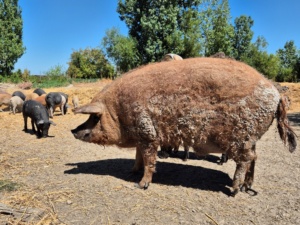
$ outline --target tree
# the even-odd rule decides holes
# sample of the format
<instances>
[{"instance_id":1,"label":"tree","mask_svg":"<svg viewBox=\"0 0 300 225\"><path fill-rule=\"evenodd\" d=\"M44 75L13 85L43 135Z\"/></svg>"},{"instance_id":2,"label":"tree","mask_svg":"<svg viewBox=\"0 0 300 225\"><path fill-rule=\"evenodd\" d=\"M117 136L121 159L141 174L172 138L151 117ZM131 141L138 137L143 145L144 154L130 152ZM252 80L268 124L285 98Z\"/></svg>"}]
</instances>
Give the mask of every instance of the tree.
<instances>
[{"instance_id":1,"label":"tree","mask_svg":"<svg viewBox=\"0 0 300 225\"><path fill-rule=\"evenodd\" d=\"M298 56L297 61L294 68L294 72L297 78L297 83L299 81L300 77L300 51L298 51Z\"/></svg>"},{"instance_id":2,"label":"tree","mask_svg":"<svg viewBox=\"0 0 300 225\"><path fill-rule=\"evenodd\" d=\"M119 30L117 28L113 28L111 29L106 31L106 34L102 40L102 45L105 50L104 50L109 59L111 59L115 64L117 68L118 72L127 72L127 71L136 67L141 64L139 58L139 53L138 53L136 41L132 38L130 37L126 37L120 34Z\"/></svg>"},{"instance_id":3,"label":"tree","mask_svg":"<svg viewBox=\"0 0 300 225\"><path fill-rule=\"evenodd\" d=\"M120 19L124 21L129 29L129 35L137 41L137 49L140 55L140 60L142 64L150 62L159 61L165 54L170 52L178 54L184 53L184 55L193 55L185 50L189 49L194 50L196 49L191 48L192 45L190 40L197 40L200 33L194 32L195 33L190 32L191 28L196 28L197 20L199 20L197 8L201 2L200 0L183 0L185 1L171 0L167 1L163 0L119 0L117 10L120 15ZM185 19L194 22L192 24L187 23ZM190 48L185 48L187 46Z\"/></svg>"},{"instance_id":4,"label":"tree","mask_svg":"<svg viewBox=\"0 0 300 225\"><path fill-rule=\"evenodd\" d=\"M177 52L184 58L188 58L198 56L200 55L204 47L203 43L203 39L201 33L201 14L197 11L195 7L191 8L187 8L183 7L179 16L178 20L180 21L179 24L179 29L182 30L183 34L184 34L181 41L179 34L178 37L180 39L173 44L182 43L178 46L171 47L171 49L176 49L176 47L178 47Z\"/></svg>"},{"instance_id":5,"label":"tree","mask_svg":"<svg viewBox=\"0 0 300 225\"><path fill-rule=\"evenodd\" d=\"M101 49L95 48L85 48L87 49L77 51L73 51L71 55L71 61L68 63L69 65L67 72L67 75L72 78L112 78L114 74L114 69L113 67L108 61L105 57L104 54Z\"/></svg>"},{"instance_id":6,"label":"tree","mask_svg":"<svg viewBox=\"0 0 300 225\"><path fill-rule=\"evenodd\" d=\"M45 72L46 76L56 77L60 77L65 76L65 71L62 65L57 65L53 67L52 67L47 71Z\"/></svg>"},{"instance_id":7,"label":"tree","mask_svg":"<svg viewBox=\"0 0 300 225\"><path fill-rule=\"evenodd\" d=\"M294 41L290 41L286 42L283 49L280 49L276 52L280 60L281 67L280 68L279 79L283 81L296 81L297 79L297 71L296 73L297 68L297 64L298 58L297 49L294 43Z\"/></svg>"},{"instance_id":8,"label":"tree","mask_svg":"<svg viewBox=\"0 0 300 225\"><path fill-rule=\"evenodd\" d=\"M205 55L208 56L212 55L218 52L223 52L227 55L232 56L233 50L232 42L234 35L234 29L230 22L230 10L228 0L221 0L221 2L218 0L211 0L213 1L208 1L208 5L206 10L204 11L204 15L205 22L203 26L203 35L205 38Z\"/></svg>"},{"instance_id":9,"label":"tree","mask_svg":"<svg viewBox=\"0 0 300 225\"><path fill-rule=\"evenodd\" d=\"M253 43L251 43L248 49L245 53L241 55L241 61L243 61L255 68L261 73L270 79L275 80L279 72L280 65L280 61L277 55L269 54L268 54L266 49L268 44L264 37L262 36L258 36L256 41Z\"/></svg>"},{"instance_id":10,"label":"tree","mask_svg":"<svg viewBox=\"0 0 300 225\"><path fill-rule=\"evenodd\" d=\"M246 16L244 15L235 19L234 22L235 26L234 27L234 37L233 42L234 54L234 58L238 60L240 60L243 54L246 54L249 49L253 36L253 32L251 29L254 23L250 16Z\"/></svg>"},{"instance_id":11,"label":"tree","mask_svg":"<svg viewBox=\"0 0 300 225\"><path fill-rule=\"evenodd\" d=\"M290 41L286 42L283 49L281 49L277 50L277 53L281 61L282 66L285 68L292 67L294 66L297 60L297 50L295 44L294 46L294 41Z\"/></svg>"},{"instance_id":12,"label":"tree","mask_svg":"<svg viewBox=\"0 0 300 225\"><path fill-rule=\"evenodd\" d=\"M24 70L22 74L22 80L24 81L28 81L30 77L30 72L27 68L25 69Z\"/></svg>"},{"instance_id":13,"label":"tree","mask_svg":"<svg viewBox=\"0 0 300 225\"><path fill-rule=\"evenodd\" d=\"M18 5L18 0L0 0L0 75L10 75L12 70L14 69L14 66L18 59L23 55L25 51L25 46L24 48L22 40L23 30L22 32L23 27L23 23L21 15L21 9Z\"/></svg>"}]
</instances>

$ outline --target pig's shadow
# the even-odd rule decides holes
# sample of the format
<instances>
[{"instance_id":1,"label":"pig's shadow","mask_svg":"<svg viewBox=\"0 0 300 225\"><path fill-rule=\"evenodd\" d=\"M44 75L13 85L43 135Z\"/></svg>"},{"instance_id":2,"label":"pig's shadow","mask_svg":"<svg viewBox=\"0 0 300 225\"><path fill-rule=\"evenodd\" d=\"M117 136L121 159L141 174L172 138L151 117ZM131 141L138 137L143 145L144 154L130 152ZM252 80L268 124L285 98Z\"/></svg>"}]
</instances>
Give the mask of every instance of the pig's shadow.
<instances>
[{"instance_id":1,"label":"pig's shadow","mask_svg":"<svg viewBox=\"0 0 300 225\"><path fill-rule=\"evenodd\" d=\"M218 164L219 163L221 158L217 156L213 155L202 156L198 156L193 152L189 152L189 155L188 160L203 160ZM168 158L175 158L182 159L183 161L184 156L184 152L183 150L179 150L177 153L171 152L173 153L169 153ZM160 150L158 153L158 157L161 157L162 152ZM164 158L163 156L162 158Z\"/></svg>"},{"instance_id":2,"label":"pig's shadow","mask_svg":"<svg viewBox=\"0 0 300 225\"><path fill-rule=\"evenodd\" d=\"M32 129L27 129L27 131L26 131L23 129L22 131L28 134L34 135L38 138L37 132L36 134Z\"/></svg>"},{"instance_id":3,"label":"pig's shadow","mask_svg":"<svg viewBox=\"0 0 300 225\"><path fill-rule=\"evenodd\" d=\"M300 126L300 113L291 113L287 115L289 120L290 121L292 126Z\"/></svg>"},{"instance_id":4,"label":"pig's shadow","mask_svg":"<svg viewBox=\"0 0 300 225\"><path fill-rule=\"evenodd\" d=\"M35 135L37 139L41 139L43 137L39 137L37 133L34 133L32 129L29 129L26 131L23 129L24 132L32 135ZM53 138L56 136L50 135L48 135L47 138Z\"/></svg>"},{"instance_id":5,"label":"pig's shadow","mask_svg":"<svg viewBox=\"0 0 300 225\"><path fill-rule=\"evenodd\" d=\"M157 172L153 176L153 183L157 183L165 185L180 186L218 192L222 192L230 197L230 188L232 184L232 180L229 175L221 171L206 168L199 166L186 165L167 162L157 162ZM130 182L137 182L143 177L143 172L133 173L130 172L134 164L134 160L128 159L106 159L108 160L103 160L87 162L70 163L66 166L73 166L74 168L64 171L65 174L82 174L109 175Z\"/></svg>"}]
</instances>

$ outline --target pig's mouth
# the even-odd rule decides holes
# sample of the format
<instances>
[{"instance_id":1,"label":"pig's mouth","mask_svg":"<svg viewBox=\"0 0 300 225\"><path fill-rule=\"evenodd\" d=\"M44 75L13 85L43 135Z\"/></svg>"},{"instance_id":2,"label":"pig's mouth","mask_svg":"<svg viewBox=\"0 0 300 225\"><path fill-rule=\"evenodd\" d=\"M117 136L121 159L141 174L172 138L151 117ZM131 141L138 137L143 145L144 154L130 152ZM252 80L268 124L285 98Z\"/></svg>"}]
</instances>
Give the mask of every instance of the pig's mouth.
<instances>
[{"instance_id":1,"label":"pig's mouth","mask_svg":"<svg viewBox=\"0 0 300 225\"><path fill-rule=\"evenodd\" d=\"M72 133L75 138L78 139L85 141L87 141L88 142L90 138L90 130L83 130L79 131L76 129L74 129L70 131L72 132Z\"/></svg>"}]
</instances>

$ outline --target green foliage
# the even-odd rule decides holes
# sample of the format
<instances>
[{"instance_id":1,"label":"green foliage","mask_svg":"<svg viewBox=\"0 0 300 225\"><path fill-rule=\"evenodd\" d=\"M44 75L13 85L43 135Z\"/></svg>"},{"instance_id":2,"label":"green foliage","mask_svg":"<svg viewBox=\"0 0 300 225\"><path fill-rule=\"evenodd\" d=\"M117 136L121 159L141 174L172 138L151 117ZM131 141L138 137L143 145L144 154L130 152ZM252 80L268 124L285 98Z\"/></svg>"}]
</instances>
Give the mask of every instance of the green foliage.
<instances>
[{"instance_id":1,"label":"green foliage","mask_svg":"<svg viewBox=\"0 0 300 225\"><path fill-rule=\"evenodd\" d=\"M122 73L134 68L140 65L139 56L138 49L137 51L136 45L137 47L136 42L133 38L129 37L126 37L120 34L119 30L117 28L113 28L111 29L106 31L106 35L102 40L102 45L105 50L106 54L115 64L117 68L118 72Z\"/></svg>"},{"instance_id":2,"label":"green foliage","mask_svg":"<svg viewBox=\"0 0 300 225\"><path fill-rule=\"evenodd\" d=\"M47 71L45 73L46 76L45 76L43 80L45 80L40 85L41 88L53 87L57 87L64 86L68 85L70 82L62 65L57 65L53 67L52 67Z\"/></svg>"},{"instance_id":3,"label":"green foliage","mask_svg":"<svg viewBox=\"0 0 300 225\"><path fill-rule=\"evenodd\" d=\"M296 82L299 77L299 66L298 68L299 62L299 58L300 56L295 45L294 46L294 41L289 41L287 42L286 42L283 49L279 49L276 53L280 60L280 70L278 75L278 79L281 80L289 82Z\"/></svg>"},{"instance_id":4,"label":"green foliage","mask_svg":"<svg viewBox=\"0 0 300 225\"><path fill-rule=\"evenodd\" d=\"M49 70L45 72L45 76L29 76L28 79L29 80L32 82L34 88L38 88L36 87L42 88L57 87L66 86L70 84L71 83L71 79L69 79L66 75L66 73L62 65L58 65L51 67ZM24 70L23 74L28 73L28 71L26 70Z\"/></svg>"},{"instance_id":5,"label":"green foliage","mask_svg":"<svg viewBox=\"0 0 300 225\"><path fill-rule=\"evenodd\" d=\"M173 39L177 41L173 43L173 48L171 44L171 50L170 52L178 52L183 58L187 58L199 56L201 52L204 47L203 43L203 39L201 33L201 14L194 8L184 8L181 10L179 22L180 20L179 27L180 29L184 35L181 38L181 33L177 33L177 37L178 39L179 40ZM173 33L176 34L176 32ZM169 43L171 43L170 40Z\"/></svg>"},{"instance_id":6,"label":"green foliage","mask_svg":"<svg viewBox=\"0 0 300 225\"><path fill-rule=\"evenodd\" d=\"M66 73L65 72L62 65L57 65L53 67L52 67L47 71L45 72L46 76L53 77L64 77Z\"/></svg>"},{"instance_id":7,"label":"green foliage","mask_svg":"<svg viewBox=\"0 0 300 225\"><path fill-rule=\"evenodd\" d=\"M89 79L71 78L66 75L66 73L61 65L57 65L55 66L50 68L49 70L45 72L46 76L32 76L30 75L30 71L28 69L24 69L23 73L19 68L16 72L12 72L11 76L1 76L0 74L0 82L3 83L12 83L19 84L25 82L31 82L33 86L33 88L41 88L62 87L67 86L73 82L73 81L78 82L84 83L85 82L95 82L99 80L100 79L93 78L95 79Z\"/></svg>"},{"instance_id":8,"label":"green foliage","mask_svg":"<svg viewBox=\"0 0 300 225\"><path fill-rule=\"evenodd\" d=\"M30 77L30 71L28 69L24 69L23 73L22 74L22 80L24 81L28 81Z\"/></svg>"},{"instance_id":9,"label":"green foliage","mask_svg":"<svg viewBox=\"0 0 300 225\"><path fill-rule=\"evenodd\" d=\"M293 71L292 68L287 68L281 67L279 72L276 78L277 81L280 82L292 82L296 81L296 77L293 75Z\"/></svg>"},{"instance_id":10,"label":"green foliage","mask_svg":"<svg viewBox=\"0 0 300 225\"><path fill-rule=\"evenodd\" d=\"M194 32L200 30L195 24L200 24L197 9L201 1L193 1L189 0L183 1L172 0L168 1L160 0L124 0L126 1L119 0L117 10L120 15L121 20L125 21L126 24L129 29L129 35L136 41L136 47L140 57L139 61L143 64L160 60L166 53L175 53L180 55L189 56L199 53L194 50L198 50L198 46L192 49L192 41L198 40L200 33ZM195 28L195 31L191 32L191 28ZM193 52L187 52L187 50L193 50ZM191 21L194 23L189 24Z\"/></svg>"},{"instance_id":11,"label":"green foliage","mask_svg":"<svg viewBox=\"0 0 300 225\"><path fill-rule=\"evenodd\" d=\"M298 56L297 61L294 67L294 73L297 79L297 83L300 79L300 49L298 52Z\"/></svg>"},{"instance_id":12,"label":"green foliage","mask_svg":"<svg viewBox=\"0 0 300 225\"><path fill-rule=\"evenodd\" d=\"M29 81L30 77L30 71L27 69L26 69L22 72L19 68L17 71L13 72L12 72L10 76L1 76L0 74L0 82L7 83L19 83Z\"/></svg>"},{"instance_id":13,"label":"green foliage","mask_svg":"<svg viewBox=\"0 0 300 225\"><path fill-rule=\"evenodd\" d=\"M232 56L233 50L232 42L234 35L234 29L230 22L230 10L228 0L213 0L208 2L209 4L204 12L204 16L205 21L203 27L203 35L205 38L205 55L208 56L212 55L218 52L224 52L228 56Z\"/></svg>"},{"instance_id":14,"label":"green foliage","mask_svg":"<svg viewBox=\"0 0 300 225\"><path fill-rule=\"evenodd\" d=\"M252 38L254 33L251 29L252 25L253 27L254 22L251 18L251 17L243 15L239 17L234 20L235 25L234 28L234 36L233 43L234 53L233 55L235 59L240 60L243 54L244 56L249 50Z\"/></svg>"},{"instance_id":15,"label":"green foliage","mask_svg":"<svg viewBox=\"0 0 300 225\"><path fill-rule=\"evenodd\" d=\"M39 78L35 79L33 79L33 87L36 88L43 88L60 87L64 87L70 84L71 82L71 80L67 79L61 80L63 79L58 79L58 80L54 78L45 77L45 79L42 78L43 82L38 82Z\"/></svg>"},{"instance_id":16,"label":"green foliage","mask_svg":"<svg viewBox=\"0 0 300 225\"><path fill-rule=\"evenodd\" d=\"M202 0L194 1L190 0L180 1L172 0L168 1L162 0L119 0L117 10L120 15L121 20L124 21L129 29L129 37L125 37L119 34L119 31L113 28L107 32L105 37L102 42L107 54L122 72L126 71L138 65L160 60L166 53L175 53L180 55L184 58L193 57L201 55L209 56L219 52L223 52L228 56L247 63L269 78L278 81L296 81L300 79L300 55L295 46L293 41L287 42L283 49L278 50L277 54L268 54L266 49L268 44L264 37L259 36L255 42L251 43L254 34L252 28L254 22L250 16L243 15L235 18L233 26L231 23L230 9L228 0Z\"/></svg>"},{"instance_id":17,"label":"green foliage","mask_svg":"<svg viewBox=\"0 0 300 225\"><path fill-rule=\"evenodd\" d=\"M0 75L4 76L10 75L12 70L14 69L14 66L18 59L23 55L25 51L25 47L23 45L22 39L22 35L23 23L21 15L21 10L18 4L18 0L1 0L0 3L0 63Z\"/></svg>"},{"instance_id":18,"label":"green foliage","mask_svg":"<svg viewBox=\"0 0 300 225\"><path fill-rule=\"evenodd\" d=\"M294 46L294 41L290 41L286 42L283 49L279 49L277 52L278 57L279 56L281 63L282 67L287 68L294 67L297 61L297 50L295 44Z\"/></svg>"},{"instance_id":19,"label":"green foliage","mask_svg":"<svg viewBox=\"0 0 300 225\"><path fill-rule=\"evenodd\" d=\"M255 68L261 73L270 79L275 80L276 77L279 71L280 62L278 57L275 55L271 54L269 55L266 50L267 44L267 43L264 38L265 37L259 36L254 44L250 44L248 51L243 54L242 55L241 60L245 62L251 66Z\"/></svg>"},{"instance_id":20,"label":"green foliage","mask_svg":"<svg viewBox=\"0 0 300 225\"><path fill-rule=\"evenodd\" d=\"M85 48L87 49L77 51L73 51L71 55L71 61L67 64L69 64L69 67L67 71L67 75L71 78L112 78L114 74L114 69L113 67L108 61L105 57L103 51L97 48Z\"/></svg>"},{"instance_id":21,"label":"green foliage","mask_svg":"<svg viewBox=\"0 0 300 225\"><path fill-rule=\"evenodd\" d=\"M3 75L5 76L0 75L0 82L7 83L18 83L22 82L22 73L20 69L15 72L11 73L11 75L9 76Z\"/></svg>"}]
</instances>

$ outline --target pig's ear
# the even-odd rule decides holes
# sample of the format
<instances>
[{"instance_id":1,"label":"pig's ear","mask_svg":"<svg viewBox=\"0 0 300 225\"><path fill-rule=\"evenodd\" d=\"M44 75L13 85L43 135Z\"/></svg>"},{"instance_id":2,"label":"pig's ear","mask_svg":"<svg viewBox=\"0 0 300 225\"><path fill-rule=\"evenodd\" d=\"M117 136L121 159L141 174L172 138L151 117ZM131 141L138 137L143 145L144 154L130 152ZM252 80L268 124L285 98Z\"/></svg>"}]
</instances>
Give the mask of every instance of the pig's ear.
<instances>
[{"instance_id":1,"label":"pig's ear","mask_svg":"<svg viewBox=\"0 0 300 225\"><path fill-rule=\"evenodd\" d=\"M78 113L87 114L102 114L104 110L105 106L104 107L103 103L99 102L95 102L93 103L87 104L79 107L74 110L75 115L76 114Z\"/></svg>"}]
</instances>

